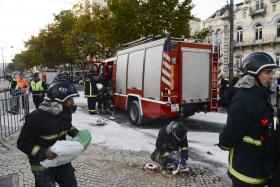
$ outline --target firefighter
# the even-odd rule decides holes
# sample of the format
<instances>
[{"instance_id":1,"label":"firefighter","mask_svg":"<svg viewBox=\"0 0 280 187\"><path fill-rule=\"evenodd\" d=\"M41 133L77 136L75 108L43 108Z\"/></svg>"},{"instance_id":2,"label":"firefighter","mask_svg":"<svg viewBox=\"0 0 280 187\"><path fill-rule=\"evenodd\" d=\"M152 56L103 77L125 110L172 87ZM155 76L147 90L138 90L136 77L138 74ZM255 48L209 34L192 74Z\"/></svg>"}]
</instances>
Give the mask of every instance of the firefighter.
<instances>
[{"instance_id":1,"label":"firefighter","mask_svg":"<svg viewBox=\"0 0 280 187\"><path fill-rule=\"evenodd\" d=\"M243 76L238 81L236 85L238 88L231 101L226 125L219 137L219 147L225 150L229 150L229 164L228 173L232 181L234 187L260 186L261 187L265 186L271 176L266 172L264 162L267 154L265 153L267 143L273 132L273 109L270 100L271 91L269 90L272 77L273 69L278 67L270 55L262 52L254 52L245 59L242 66Z\"/></svg>"},{"instance_id":2,"label":"firefighter","mask_svg":"<svg viewBox=\"0 0 280 187\"><path fill-rule=\"evenodd\" d=\"M19 96L21 92L20 93L19 87L16 80L15 81L11 75L6 75L6 78L9 83L9 84L8 88L12 97L10 101L10 111L7 111L10 113L14 115L14 114L18 114L19 112L19 97L21 96Z\"/></svg>"},{"instance_id":3,"label":"firefighter","mask_svg":"<svg viewBox=\"0 0 280 187\"><path fill-rule=\"evenodd\" d=\"M279 187L280 185L280 140L280 128L279 124L280 112L280 107L279 98L276 98L276 104L277 108L276 117L277 118L276 123L276 129L272 137L270 142L268 142L268 147L267 149L269 153L271 153L267 159L266 166L268 167L266 167L268 171L272 176L272 178L270 182L269 187ZM279 92L280 83L280 79L279 76L276 80L275 85L277 89L277 92ZM279 97L279 93L277 93L276 97Z\"/></svg>"},{"instance_id":4,"label":"firefighter","mask_svg":"<svg viewBox=\"0 0 280 187\"><path fill-rule=\"evenodd\" d=\"M96 106L98 90L97 86L98 80L98 75L92 72L90 74L89 72L85 78L84 85L84 89L85 97L87 98L88 104L88 108L89 114L93 115L96 114Z\"/></svg>"},{"instance_id":5,"label":"firefighter","mask_svg":"<svg viewBox=\"0 0 280 187\"><path fill-rule=\"evenodd\" d=\"M64 187L77 187L76 177L75 179L74 169L70 163L55 167L47 168L43 167L39 162L46 159L51 160L58 156L49 148L58 141L65 140L67 135L72 137L76 136L79 131L72 125L72 114L76 109L73 98L79 95L73 84L64 80L58 80L50 85L50 86L47 90L47 95L43 103L40 105L38 110L35 110L27 116L24 124L17 141L17 147L28 156L32 172L34 174L36 187L51 187L55 186L55 182Z\"/></svg>"},{"instance_id":6,"label":"firefighter","mask_svg":"<svg viewBox=\"0 0 280 187\"><path fill-rule=\"evenodd\" d=\"M98 103L98 111L101 113L105 112L107 113L111 112L109 110L109 101L108 103L109 98L108 87L108 82L104 77L103 75L100 75L99 81L97 85L98 89L98 95L97 99Z\"/></svg>"},{"instance_id":7,"label":"firefighter","mask_svg":"<svg viewBox=\"0 0 280 187\"><path fill-rule=\"evenodd\" d=\"M159 131L159 133L156 142L156 148L152 154L151 155L151 159L159 164L166 169L175 170L176 170L179 166L181 171L188 171L188 149L187 130L184 124L177 122L171 121L166 127L162 127Z\"/></svg>"},{"instance_id":8,"label":"firefighter","mask_svg":"<svg viewBox=\"0 0 280 187\"><path fill-rule=\"evenodd\" d=\"M43 102L45 94L46 89L47 91L47 86L45 82L46 81L44 81L39 78L39 74L38 73L34 73L34 80L31 81L31 84L29 90L32 94L33 98L33 101L36 108L37 109L42 102Z\"/></svg>"}]
</instances>

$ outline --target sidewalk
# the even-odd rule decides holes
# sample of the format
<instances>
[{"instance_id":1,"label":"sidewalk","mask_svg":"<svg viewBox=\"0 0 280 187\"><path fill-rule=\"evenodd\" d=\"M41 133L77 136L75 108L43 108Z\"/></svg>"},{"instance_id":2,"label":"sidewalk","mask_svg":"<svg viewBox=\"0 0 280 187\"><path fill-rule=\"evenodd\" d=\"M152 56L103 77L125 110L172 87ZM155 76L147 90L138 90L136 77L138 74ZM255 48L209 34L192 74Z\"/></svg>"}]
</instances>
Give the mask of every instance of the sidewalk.
<instances>
[{"instance_id":1,"label":"sidewalk","mask_svg":"<svg viewBox=\"0 0 280 187\"><path fill-rule=\"evenodd\" d=\"M220 178L205 167L191 161L190 162L190 166L192 173L188 176L174 176L167 174L158 173L152 174L148 174L143 170L143 166L149 161L149 152L139 151L141 152L122 150L115 150L99 145L94 144L88 148L88 149L72 163L76 170L76 176L78 181L78 185L82 187L109 187L113 186L124 187L142 187L146 186L165 187L182 186L201 187L224 187L228 186L222 182ZM2 148L0 150L0 176L16 173L19 175L19 186L29 187L34 186L34 178L29 168L28 159L23 153L16 149L16 143L17 135L15 135L10 138L8 138L6 143L11 149L7 151Z\"/></svg>"}]
</instances>

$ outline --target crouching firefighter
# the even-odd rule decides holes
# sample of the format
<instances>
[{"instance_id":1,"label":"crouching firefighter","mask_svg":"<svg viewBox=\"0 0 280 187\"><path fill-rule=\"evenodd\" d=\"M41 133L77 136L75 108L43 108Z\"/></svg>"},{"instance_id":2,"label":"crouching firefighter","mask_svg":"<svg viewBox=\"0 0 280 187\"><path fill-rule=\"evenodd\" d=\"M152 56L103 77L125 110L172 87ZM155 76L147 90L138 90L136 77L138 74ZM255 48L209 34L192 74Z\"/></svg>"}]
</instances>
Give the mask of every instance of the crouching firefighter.
<instances>
[{"instance_id":1,"label":"crouching firefighter","mask_svg":"<svg viewBox=\"0 0 280 187\"><path fill-rule=\"evenodd\" d=\"M226 125L219 137L219 147L225 150L229 150L229 158L228 173L232 181L233 187L245 187L254 186L263 187L267 185L271 177L266 169L266 159L270 153L266 151L271 138L274 133L273 118L273 109L270 100L270 96L272 93L269 88L271 83L273 70L274 68L278 68L271 56L262 52L256 52L249 55L244 61L242 65L243 76L238 81L235 85L238 89L231 101Z\"/></svg>"},{"instance_id":2,"label":"crouching firefighter","mask_svg":"<svg viewBox=\"0 0 280 187\"><path fill-rule=\"evenodd\" d=\"M32 172L34 174L36 187L54 187L56 182L62 187L76 187L77 183L74 172L74 169L70 163L54 167L46 168L40 165L40 161L47 159L52 161L57 155L49 148L58 141L66 139L66 135L73 137L77 135L79 131L72 125L72 114L76 109L73 98L79 95L73 84L64 80L58 80L50 85L47 91L47 95L37 110L35 110L27 116L24 124L17 141L17 147L28 156Z\"/></svg>"},{"instance_id":3,"label":"crouching firefighter","mask_svg":"<svg viewBox=\"0 0 280 187\"><path fill-rule=\"evenodd\" d=\"M97 86L98 80L98 76L97 76L92 73L88 73L86 77L84 83L84 89L85 97L87 98L88 104L88 111L90 115L96 114L96 108L97 98L98 90Z\"/></svg>"},{"instance_id":4,"label":"crouching firefighter","mask_svg":"<svg viewBox=\"0 0 280 187\"><path fill-rule=\"evenodd\" d=\"M182 171L188 171L188 151L187 130L183 123L173 121L165 127L162 127L159 131L159 133L156 142L156 148L152 154L151 155L151 159L156 162L160 164L163 167L170 170L175 170L179 167L181 172Z\"/></svg>"}]
</instances>

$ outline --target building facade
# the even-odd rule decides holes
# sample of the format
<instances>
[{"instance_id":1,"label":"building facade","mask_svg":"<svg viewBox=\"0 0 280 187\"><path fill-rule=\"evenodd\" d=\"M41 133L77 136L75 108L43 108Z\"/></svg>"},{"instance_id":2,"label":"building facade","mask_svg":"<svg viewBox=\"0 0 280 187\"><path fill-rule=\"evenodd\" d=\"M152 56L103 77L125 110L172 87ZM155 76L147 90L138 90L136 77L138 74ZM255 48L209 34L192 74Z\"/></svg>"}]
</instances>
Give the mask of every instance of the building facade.
<instances>
[{"instance_id":1,"label":"building facade","mask_svg":"<svg viewBox=\"0 0 280 187\"><path fill-rule=\"evenodd\" d=\"M280 0L245 0L243 4L235 9L234 34L235 45L234 46L234 61L235 73L239 68L242 60L252 52L261 51L265 52L271 55L279 65L280 53Z\"/></svg>"},{"instance_id":2,"label":"building facade","mask_svg":"<svg viewBox=\"0 0 280 187\"><path fill-rule=\"evenodd\" d=\"M234 75L240 74L241 63L251 52L262 51L271 55L279 65L280 55L280 0L243 0L245 1L236 5L234 11L234 48L233 71ZM213 31L212 35L210 36L210 40L215 44L220 44L221 57L221 61L223 65L223 73L225 77L228 77L229 50L229 19L227 5L219 10L213 15L203 22L202 26L203 28L211 26Z\"/></svg>"},{"instance_id":3,"label":"building facade","mask_svg":"<svg viewBox=\"0 0 280 187\"><path fill-rule=\"evenodd\" d=\"M221 68L221 72L227 77L228 73L229 53L229 12L227 7L226 5L222 7L222 8L218 10L207 19L202 21L202 28L207 28L211 27L212 31L212 33L208 38L208 39L215 47L216 45L215 50L220 53L220 57L219 61Z\"/></svg>"}]
</instances>

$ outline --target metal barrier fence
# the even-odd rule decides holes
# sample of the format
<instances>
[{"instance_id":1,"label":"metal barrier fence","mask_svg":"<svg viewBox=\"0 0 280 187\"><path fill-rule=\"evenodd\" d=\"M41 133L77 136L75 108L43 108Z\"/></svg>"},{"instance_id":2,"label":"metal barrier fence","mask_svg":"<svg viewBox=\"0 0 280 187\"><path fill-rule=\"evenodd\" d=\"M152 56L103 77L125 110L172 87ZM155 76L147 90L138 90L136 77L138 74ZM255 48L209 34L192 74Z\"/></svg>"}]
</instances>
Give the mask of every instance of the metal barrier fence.
<instances>
[{"instance_id":1,"label":"metal barrier fence","mask_svg":"<svg viewBox=\"0 0 280 187\"><path fill-rule=\"evenodd\" d=\"M29 101L28 94L24 93L24 94L19 91L14 90L10 91L9 90L5 90L0 92L0 144L5 147L7 148L2 142L4 139L21 129L21 127L24 123L25 117L29 112Z\"/></svg>"}]
</instances>

